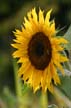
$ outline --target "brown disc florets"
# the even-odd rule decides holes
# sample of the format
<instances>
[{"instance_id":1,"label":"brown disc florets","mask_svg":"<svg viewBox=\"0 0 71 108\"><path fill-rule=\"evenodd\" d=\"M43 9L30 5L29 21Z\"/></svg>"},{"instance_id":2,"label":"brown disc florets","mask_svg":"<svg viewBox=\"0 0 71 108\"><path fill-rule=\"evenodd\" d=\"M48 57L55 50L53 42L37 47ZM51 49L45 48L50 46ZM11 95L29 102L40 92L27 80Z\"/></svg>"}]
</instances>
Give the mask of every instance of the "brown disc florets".
<instances>
[{"instance_id":1,"label":"brown disc florets","mask_svg":"<svg viewBox=\"0 0 71 108\"><path fill-rule=\"evenodd\" d=\"M40 32L39 32L35 34L34 34L31 39L28 45L28 53L29 59L31 63L36 69L43 70L48 66L51 60L52 55L52 51L51 44L49 39L44 33Z\"/></svg>"}]
</instances>

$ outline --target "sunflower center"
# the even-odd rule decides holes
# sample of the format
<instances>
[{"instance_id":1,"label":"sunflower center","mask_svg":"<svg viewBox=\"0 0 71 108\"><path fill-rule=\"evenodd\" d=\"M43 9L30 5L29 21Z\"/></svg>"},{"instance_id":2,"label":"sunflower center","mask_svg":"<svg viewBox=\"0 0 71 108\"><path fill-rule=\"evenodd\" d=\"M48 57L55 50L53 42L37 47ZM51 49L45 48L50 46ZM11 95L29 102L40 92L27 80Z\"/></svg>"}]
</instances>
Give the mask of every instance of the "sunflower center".
<instances>
[{"instance_id":1,"label":"sunflower center","mask_svg":"<svg viewBox=\"0 0 71 108\"><path fill-rule=\"evenodd\" d=\"M31 39L28 45L28 53L29 59L31 63L36 69L43 70L48 66L51 60L52 55L52 51L51 44L49 39L44 33L40 32L39 32L35 34L34 34Z\"/></svg>"},{"instance_id":2,"label":"sunflower center","mask_svg":"<svg viewBox=\"0 0 71 108\"><path fill-rule=\"evenodd\" d=\"M34 51L37 57L38 55L39 57L43 55L44 53L44 47L42 43L43 42L37 42L36 46L35 44L35 49L34 50L36 51Z\"/></svg>"}]
</instances>

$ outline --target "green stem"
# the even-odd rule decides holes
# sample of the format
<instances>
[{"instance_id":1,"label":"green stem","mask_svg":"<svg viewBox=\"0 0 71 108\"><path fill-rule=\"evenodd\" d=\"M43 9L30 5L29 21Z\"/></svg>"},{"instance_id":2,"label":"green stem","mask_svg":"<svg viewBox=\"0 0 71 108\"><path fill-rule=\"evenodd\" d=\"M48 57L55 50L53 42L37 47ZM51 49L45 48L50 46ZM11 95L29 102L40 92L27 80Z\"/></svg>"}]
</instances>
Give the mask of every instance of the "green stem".
<instances>
[{"instance_id":1,"label":"green stem","mask_svg":"<svg viewBox=\"0 0 71 108\"><path fill-rule=\"evenodd\" d=\"M21 89L22 85L21 87L21 82L18 76L18 66L15 60L13 60L14 72L15 85L16 93L17 97L19 102L22 103L23 99L22 92L22 87ZM22 104L20 104L19 108L23 108Z\"/></svg>"},{"instance_id":2,"label":"green stem","mask_svg":"<svg viewBox=\"0 0 71 108\"><path fill-rule=\"evenodd\" d=\"M46 93L42 92L40 99L41 108L48 108L48 100L47 91Z\"/></svg>"},{"instance_id":3,"label":"green stem","mask_svg":"<svg viewBox=\"0 0 71 108\"><path fill-rule=\"evenodd\" d=\"M13 60L14 73L15 84L16 94L18 97L21 96L21 88L20 79L18 77L18 66L15 60Z\"/></svg>"}]
</instances>

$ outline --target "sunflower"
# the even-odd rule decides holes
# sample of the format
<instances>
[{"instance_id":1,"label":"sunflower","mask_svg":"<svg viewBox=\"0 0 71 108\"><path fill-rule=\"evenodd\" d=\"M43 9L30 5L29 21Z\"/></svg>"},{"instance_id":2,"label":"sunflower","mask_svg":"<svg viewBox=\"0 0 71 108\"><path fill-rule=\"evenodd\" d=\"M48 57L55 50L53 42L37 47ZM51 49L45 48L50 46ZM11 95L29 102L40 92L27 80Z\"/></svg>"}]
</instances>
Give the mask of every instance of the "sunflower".
<instances>
[{"instance_id":1,"label":"sunflower","mask_svg":"<svg viewBox=\"0 0 71 108\"><path fill-rule=\"evenodd\" d=\"M62 53L64 49L64 44L67 44L67 39L66 41L63 37L57 36L56 35L55 22L54 20L49 21L50 19L50 15L52 11L52 9L48 11L44 18L44 10L43 12L40 8L38 13L37 14L35 7L32 10L27 13L27 17L28 18L24 17L24 21L21 30L17 30L14 33L15 37L14 42L12 45L17 50L13 53L13 57L16 58L18 58L18 63L21 63L21 65L18 71L18 74L20 78L21 76L25 83L29 84L33 89L34 92L41 88L43 92L46 92L47 88L50 92L53 92L53 81L55 85L60 84L60 79L57 71L60 70L64 75L64 70L62 64L64 62L68 61L67 57L62 54Z\"/></svg>"}]
</instances>

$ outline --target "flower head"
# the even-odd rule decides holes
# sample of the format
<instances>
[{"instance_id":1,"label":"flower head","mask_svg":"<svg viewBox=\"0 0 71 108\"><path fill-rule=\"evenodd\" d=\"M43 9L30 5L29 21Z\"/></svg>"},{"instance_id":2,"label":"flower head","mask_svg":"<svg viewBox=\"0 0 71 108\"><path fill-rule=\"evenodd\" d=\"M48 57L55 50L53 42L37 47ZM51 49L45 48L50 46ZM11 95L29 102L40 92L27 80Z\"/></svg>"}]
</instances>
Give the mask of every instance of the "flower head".
<instances>
[{"instance_id":1,"label":"flower head","mask_svg":"<svg viewBox=\"0 0 71 108\"><path fill-rule=\"evenodd\" d=\"M52 82L53 80L55 85L60 84L60 80L57 71L58 68L64 75L64 70L61 64L63 62L64 62L68 61L67 57L66 57L61 53L64 49L63 44L66 44L67 42L68 41L61 37L56 37L55 23L54 20L50 21L49 22L51 11L53 10L48 11L44 19L44 13L40 8L38 14L36 12L35 8L29 12L27 13L27 17L28 18L24 17L24 24L23 22L22 30L17 30L14 32L16 39L14 39L15 44L14 42L12 45L15 49L16 47L16 51L13 53L13 57L15 58L19 58L18 63L22 63L18 73L21 78L22 75L22 79L28 84L30 84L31 87L33 87L34 92L38 90L41 87L44 92L47 90L47 87L50 92L53 92L53 86Z\"/></svg>"}]
</instances>

